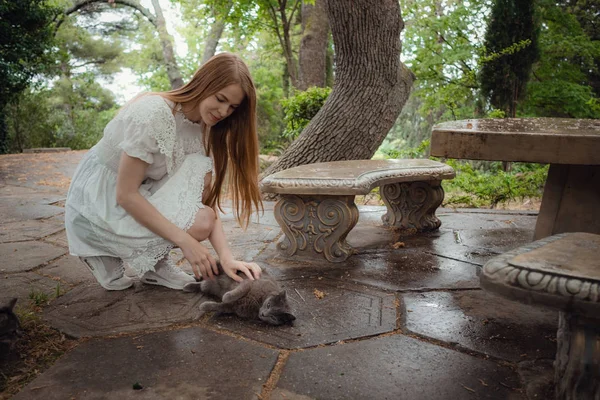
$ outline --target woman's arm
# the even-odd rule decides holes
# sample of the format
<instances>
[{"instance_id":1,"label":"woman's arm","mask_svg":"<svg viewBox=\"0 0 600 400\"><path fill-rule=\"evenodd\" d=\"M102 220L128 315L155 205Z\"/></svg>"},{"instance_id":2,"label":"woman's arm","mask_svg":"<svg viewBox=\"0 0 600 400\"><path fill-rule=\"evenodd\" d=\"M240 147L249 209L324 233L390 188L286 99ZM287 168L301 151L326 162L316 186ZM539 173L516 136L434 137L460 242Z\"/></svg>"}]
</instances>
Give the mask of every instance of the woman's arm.
<instances>
[{"instance_id":1,"label":"woman's arm","mask_svg":"<svg viewBox=\"0 0 600 400\"><path fill-rule=\"evenodd\" d=\"M120 162L117 180L117 203L122 207L138 222L156 234L180 247L184 255L196 272L198 266L204 279L211 278L218 273L216 263L210 252L190 235L178 227L161 214L150 202L139 193L139 188L144 178L148 163L123 153Z\"/></svg>"}]
</instances>

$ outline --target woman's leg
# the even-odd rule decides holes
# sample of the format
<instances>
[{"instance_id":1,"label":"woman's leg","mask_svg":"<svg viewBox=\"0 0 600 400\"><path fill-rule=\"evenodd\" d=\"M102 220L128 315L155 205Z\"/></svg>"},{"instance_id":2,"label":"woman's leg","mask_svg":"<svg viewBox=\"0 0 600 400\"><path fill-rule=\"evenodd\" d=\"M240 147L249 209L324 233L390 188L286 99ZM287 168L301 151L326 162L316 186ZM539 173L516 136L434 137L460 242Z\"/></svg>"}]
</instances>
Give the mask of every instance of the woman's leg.
<instances>
[{"instance_id":1,"label":"woman's leg","mask_svg":"<svg viewBox=\"0 0 600 400\"><path fill-rule=\"evenodd\" d=\"M215 211L211 208L207 206L197 212L193 225L186 231L199 242L203 241L209 238L215 226L216 220L216 216ZM211 188L212 182L212 173L210 172L206 174L204 182L204 190L202 196L202 202L205 203Z\"/></svg>"},{"instance_id":2,"label":"woman's leg","mask_svg":"<svg viewBox=\"0 0 600 400\"><path fill-rule=\"evenodd\" d=\"M177 289L181 290L186 284L195 282L194 278L186 273L176 266L174 261L168 255L156 264L155 271L147 271L141 279L143 283L165 286L173 289ZM215 226L216 215L212 208L205 206L196 213L193 225L186 231L199 242L206 240L211 234ZM203 199L203 203L210 190L211 175L210 173L205 176Z\"/></svg>"}]
</instances>

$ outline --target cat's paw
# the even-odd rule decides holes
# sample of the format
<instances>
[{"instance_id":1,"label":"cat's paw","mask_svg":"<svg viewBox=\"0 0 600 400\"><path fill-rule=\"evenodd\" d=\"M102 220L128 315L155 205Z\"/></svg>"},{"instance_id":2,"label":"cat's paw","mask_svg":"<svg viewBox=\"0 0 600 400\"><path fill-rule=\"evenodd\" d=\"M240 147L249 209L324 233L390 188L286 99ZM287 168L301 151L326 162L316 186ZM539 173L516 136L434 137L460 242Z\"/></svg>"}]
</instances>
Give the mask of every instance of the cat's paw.
<instances>
[{"instance_id":1,"label":"cat's paw","mask_svg":"<svg viewBox=\"0 0 600 400\"><path fill-rule=\"evenodd\" d=\"M219 303L211 301L207 301L202 303L199 307L200 311L220 311L221 309L221 303Z\"/></svg>"},{"instance_id":2,"label":"cat's paw","mask_svg":"<svg viewBox=\"0 0 600 400\"><path fill-rule=\"evenodd\" d=\"M185 292L190 292L192 293L201 292L201 283L203 282L191 282L186 284L185 284L182 290Z\"/></svg>"}]
</instances>

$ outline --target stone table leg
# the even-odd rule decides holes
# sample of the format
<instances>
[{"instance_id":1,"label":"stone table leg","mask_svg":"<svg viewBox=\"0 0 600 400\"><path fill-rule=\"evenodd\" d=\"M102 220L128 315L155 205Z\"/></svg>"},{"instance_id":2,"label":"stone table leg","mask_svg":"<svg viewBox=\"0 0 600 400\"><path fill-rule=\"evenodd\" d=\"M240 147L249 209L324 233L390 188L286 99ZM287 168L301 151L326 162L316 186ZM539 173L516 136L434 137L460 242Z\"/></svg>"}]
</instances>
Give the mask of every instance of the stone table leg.
<instances>
[{"instance_id":1,"label":"stone table leg","mask_svg":"<svg viewBox=\"0 0 600 400\"><path fill-rule=\"evenodd\" d=\"M560 311L559 316L559 325L557 339L557 352L555 364L556 398L562 400L596 400L600 398L600 319L586 318L573 314Z\"/></svg>"},{"instance_id":2,"label":"stone table leg","mask_svg":"<svg viewBox=\"0 0 600 400\"><path fill-rule=\"evenodd\" d=\"M543 194L542 202L536 224L534 240L536 240L559 233L570 232L584 232L600 234L600 166L580 165L565 165L551 164Z\"/></svg>"},{"instance_id":3,"label":"stone table leg","mask_svg":"<svg viewBox=\"0 0 600 400\"><path fill-rule=\"evenodd\" d=\"M406 229L415 229L419 232L438 229L442 222L435 216L435 212L442 202L444 197L444 192L439 181L420 181L418 182L407 182L387 184L380 187L380 194L387 207L387 212L382 218L385 225Z\"/></svg>"},{"instance_id":4,"label":"stone table leg","mask_svg":"<svg viewBox=\"0 0 600 400\"><path fill-rule=\"evenodd\" d=\"M282 195L275 207L274 214L285 235L282 241L278 243L277 247L288 256L298 254L313 257L324 257L331 262L341 262L347 259L352 253L352 249L345 239L352 228L356 225L359 215L358 210L354 202L354 196L310 196Z\"/></svg>"}]
</instances>

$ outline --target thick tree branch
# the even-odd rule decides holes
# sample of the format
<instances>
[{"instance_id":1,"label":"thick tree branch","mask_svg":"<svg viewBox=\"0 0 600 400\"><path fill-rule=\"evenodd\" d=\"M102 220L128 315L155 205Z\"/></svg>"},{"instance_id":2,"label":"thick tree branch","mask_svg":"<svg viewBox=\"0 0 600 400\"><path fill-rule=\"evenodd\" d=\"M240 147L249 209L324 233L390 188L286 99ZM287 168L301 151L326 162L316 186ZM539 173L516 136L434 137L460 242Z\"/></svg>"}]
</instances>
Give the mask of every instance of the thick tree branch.
<instances>
[{"instance_id":1,"label":"thick tree branch","mask_svg":"<svg viewBox=\"0 0 600 400\"><path fill-rule=\"evenodd\" d=\"M77 12L95 3L106 3L106 0L77 0L72 6L66 9L61 17L57 22L56 27L56 31L64 21L65 17L69 15ZM114 0L114 3L119 4L133 8L138 11L151 23L156 27L157 25L156 18L151 12L151 11L141 5L138 0Z\"/></svg>"}]
</instances>

